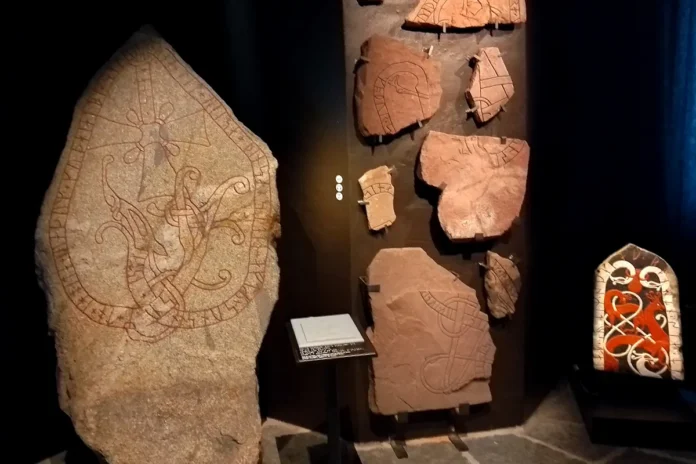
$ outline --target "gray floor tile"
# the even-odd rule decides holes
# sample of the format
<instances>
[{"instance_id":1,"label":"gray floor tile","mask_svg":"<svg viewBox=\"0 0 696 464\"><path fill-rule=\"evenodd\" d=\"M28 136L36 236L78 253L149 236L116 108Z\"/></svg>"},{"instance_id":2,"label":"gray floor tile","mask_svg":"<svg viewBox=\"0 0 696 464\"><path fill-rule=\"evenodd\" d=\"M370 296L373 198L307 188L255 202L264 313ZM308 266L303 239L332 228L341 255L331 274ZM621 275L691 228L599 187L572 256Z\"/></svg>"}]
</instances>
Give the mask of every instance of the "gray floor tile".
<instances>
[{"instance_id":1,"label":"gray floor tile","mask_svg":"<svg viewBox=\"0 0 696 464\"><path fill-rule=\"evenodd\" d=\"M282 436L276 439L277 448L281 464L311 464L313 451L322 445L326 443L326 438L323 434L313 433L303 433L299 434Z\"/></svg>"},{"instance_id":2,"label":"gray floor tile","mask_svg":"<svg viewBox=\"0 0 696 464\"><path fill-rule=\"evenodd\" d=\"M262 460L262 464L280 464L280 458L277 446L276 438L268 434L264 433L262 437L261 446Z\"/></svg>"},{"instance_id":3,"label":"gray floor tile","mask_svg":"<svg viewBox=\"0 0 696 464\"><path fill-rule=\"evenodd\" d=\"M635 450L628 450L628 451L618 456L609 462L611 464L679 464L680 461L665 458L645 453Z\"/></svg>"},{"instance_id":4,"label":"gray floor tile","mask_svg":"<svg viewBox=\"0 0 696 464\"><path fill-rule=\"evenodd\" d=\"M696 451L676 450L661 450L660 452L671 456L690 460L696 463Z\"/></svg>"},{"instance_id":5,"label":"gray floor tile","mask_svg":"<svg viewBox=\"0 0 696 464\"><path fill-rule=\"evenodd\" d=\"M49 458L47 458L43 460L36 464L65 464L65 456L66 454L67 453L63 452Z\"/></svg>"},{"instance_id":6,"label":"gray floor tile","mask_svg":"<svg viewBox=\"0 0 696 464\"><path fill-rule=\"evenodd\" d=\"M317 433L302 433L298 434L278 437L276 441L279 464L322 464L326 463L328 458L327 439L325 435ZM358 458L354 448L351 443L344 442L344 451L342 461L345 464L357 464ZM267 464L277 464L272 461Z\"/></svg>"},{"instance_id":7,"label":"gray floor tile","mask_svg":"<svg viewBox=\"0 0 696 464\"><path fill-rule=\"evenodd\" d=\"M527 422L524 427L525 434L529 436L545 442L587 460L597 460L606 456L615 448L593 444L588 435L578 407L571 389L568 383L563 382L551 392Z\"/></svg>"},{"instance_id":8,"label":"gray floor tile","mask_svg":"<svg viewBox=\"0 0 696 464\"><path fill-rule=\"evenodd\" d=\"M513 435L502 435L476 439L467 439L466 441L470 448L471 455L481 464L580 464L584 461L571 458L559 452L521 437Z\"/></svg>"},{"instance_id":9,"label":"gray floor tile","mask_svg":"<svg viewBox=\"0 0 696 464\"><path fill-rule=\"evenodd\" d=\"M525 434L529 436L550 444L587 460L596 460L606 456L615 448L612 447L593 444L590 439L584 424L552 419L546 419L542 417L533 417L524 427Z\"/></svg>"},{"instance_id":10,"label":"gray floor tile","mask_svg":"<svg viewBox=\"0 0 696 464\"><path fill-rule=\"evenodd\" d=\"M363 464L467 464L468 460L449 443L446 442L442 443L431 443L416 445L407 444L407 450L409 457L407 460L398 460L390 447L384 447L372 448L365 450L358 450L359 456Z\"/></svg>"},{"instance_id":11,"label":"gray floor tile","mask_svg":"<svg viewBox=\"0 0 696 464\"><path fill-rule=\"evenodd\" d=\"M583 423L582 417L569 384L566 382L562 382L553 390L547 396L534 413L530 419L539 418L561 420L566 422L579 423Z\"/></svg>"}]
</instances>

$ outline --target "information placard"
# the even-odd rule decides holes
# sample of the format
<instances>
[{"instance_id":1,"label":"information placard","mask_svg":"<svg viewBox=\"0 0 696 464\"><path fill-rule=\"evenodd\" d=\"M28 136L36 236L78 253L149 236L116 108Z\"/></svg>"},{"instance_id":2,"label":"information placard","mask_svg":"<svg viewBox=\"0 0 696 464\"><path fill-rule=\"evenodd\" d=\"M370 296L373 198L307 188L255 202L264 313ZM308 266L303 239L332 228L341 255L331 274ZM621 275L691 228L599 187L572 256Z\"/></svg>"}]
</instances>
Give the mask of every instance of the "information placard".
<instances>
[{"instance_id":1,"label":"information placard","mask_svg":"<svg viewBox=\"0 0 696 464\"><path fill-rule=\"evenodd\" d=\"M362 330L360 330L349 314L340 314L327 316L291 319L289 326L290 335L294 350L295 357L298 362L302 362L375 355L374 349Z\"/></svg>"}]
</instances>

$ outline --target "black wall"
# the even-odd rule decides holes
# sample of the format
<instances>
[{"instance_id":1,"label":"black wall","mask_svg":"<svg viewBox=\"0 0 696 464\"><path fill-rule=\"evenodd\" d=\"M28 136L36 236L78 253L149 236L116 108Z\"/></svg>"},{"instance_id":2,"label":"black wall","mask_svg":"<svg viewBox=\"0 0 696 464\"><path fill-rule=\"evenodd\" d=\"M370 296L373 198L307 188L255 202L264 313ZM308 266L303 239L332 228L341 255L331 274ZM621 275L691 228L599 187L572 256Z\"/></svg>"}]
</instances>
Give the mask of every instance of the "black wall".
<instances>
[{"instance_id":1,"label":"black wall","mask_svg":"<svg viewBox=\"0 0 696 464\"><path fill-rule=\"evenodd\" d=\"M2 422L9 434L3 442L7 462L34 463L52 453L63 450L74 434L69 420L58 408L55 381L55 353L46 320L45 298L37 283L34 267L34 232L44 194L52 178L54 169L64 145L75 104L90 78L137 26L136 21L117 9L111 14L112 23L94 12L85 19L86 10L69 4L29 5L2 16L3 95L2 103L4 151L5 155L3 191L8 219L3 228L3 242L7 244L4 258L2 312L5 316L2 326L3 352L3 389L6 399Z\"/></svg>"}]
</instances>

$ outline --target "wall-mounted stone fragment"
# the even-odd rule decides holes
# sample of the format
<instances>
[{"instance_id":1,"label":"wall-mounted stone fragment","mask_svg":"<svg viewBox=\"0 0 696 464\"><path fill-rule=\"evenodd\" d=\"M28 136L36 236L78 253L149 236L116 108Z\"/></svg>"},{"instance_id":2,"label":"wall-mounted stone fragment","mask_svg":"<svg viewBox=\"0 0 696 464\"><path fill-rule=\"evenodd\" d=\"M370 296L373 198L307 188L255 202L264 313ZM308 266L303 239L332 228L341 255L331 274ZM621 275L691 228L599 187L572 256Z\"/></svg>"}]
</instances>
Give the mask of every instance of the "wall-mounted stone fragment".
<instances>
[{"instance_id":1,"label":"wall-mounted stone fragment","mask_svg":"<svg viewBox=\"0 0 696 464\"><path fill-rule=\"evenodd\" d=\"M368 281L370 285L379 285L379 292L369 292L374 326L369 333L379 355L372 359L369 398L370 408L375 413L389 415L406 412L454 408L462 404L478 404L492 401L489 385L495 348L489 333L488 316L480 310L475 291L436 263L421 248L381 249L368 268Z\"/></svg>"},{"instance_id":2,"label":"wall-mounted stone fragment","mask_svg":"<svg viewBox=\"0 0 696 464\"><path fill-rule=\"evenodd\" d=\"M499 24L522 23L526 22L526 5L525 0L420 0L415 9L407 16L406 24L412 26L433 26L441 28L465 28L480 27L490 24Z\"/></svg>"},{"instance_id":3,"label":"wall-mounted stone fragment","mask_svg":"<svg viewBox=\"0 0 696 464\"><path fill-rule=\"evenodd\" d=\"M508 230L520 212L526 189L527 170L529 158L529 146L524 140L483 136L459 136L430 131L422 146L418 174L426 183L443 190L439 200L438 209L439 222L447 236L452 240L469 240L478 237L486 238L500 236Z\"/></svg>"},{"instance_id":4,"label":"wall-mounted stone fragment","mask_svg":"<svg viewBox=\"0 0 696 464\"><path fill-rule=\"evenodd\" d=\"M481 48L475 58L475 65L470 84L466 92L466 98L477 122L483 123L488 121L497 115L514 94L514 88L512 79L504 63L498 48L494 47Z\"/></svg>"},{"instance_id":5,"label":"wall-mounted stone fragment","mask_svg":"<svg viewBox=\"0 0 696 464\"><path fill-rule=\"evenodd\" d=\"M440 64L433 58L429 58L426 52L412 49L396 39L375 35L363 44L361 51L361 61L356 73L355 97L357 122L360 133L363 137L393 135L408 127L431 118L438 109L442 92L440 85Z\"/></svg>"},{"instance_id":6,"label":"wall-mounted stone fragment","mask_svg":"<svg viewBox=\"0 0 696 464\"><path fill-rule=\"evenodd\" d=\"M595 294L595 318L593 348L594 367L598 370L614 372L630 373L647 377L683 380L684 374L678 280L670 265L662 257L630 243L609 257L596 269Z\"/></svg>"},{"instance_id":7,"label":"wall-mounted stone fragment","mask_svg":"<svg viewBox=\"0 0 696 464\"><path fill-rule=\"evenodd\" d=\"M369 227L372 231L377 231L390 226L395 222L396 216L393 205L394 201L394 188L391 181L390 167L385 166L382 166L368 171L359 178L359 183L363 193L363 200L361 203L365 206L366 210Z\"/></svg>"},{"instance_id":8,"label":"wall-mounted stone fragment","mask_svg":"<svg viewBox=\"0 0 696 464\"><path fill-rule=\"evenodd\" d=\"M99 72L77 105L67 143L45 199L36 234L36 256L48 297L58 353L60 402L82 439L112 464L218 463L257 464L261 429L257 395L256 357L278 293L279 270L273 240L278 230L278 198L275 181L276 163L267 146L236 119L230 109L167 43L150 31L138 34Z\"/></svg>"},{"instance_id":9,"label":"wall-mounted stone fragment","mask_svg":"<svg viewBox=\"0 0 696 464\"><path fill-rule=\"evenodd\" d=\"M487 299L487 306L492 316L499 319L514 314L516 308L515 305L517 301L521 287L521 277L518 268L512 260L503 257L489 250L486 255L486 269L484 281Z\"/></svg>"}]
</instances>

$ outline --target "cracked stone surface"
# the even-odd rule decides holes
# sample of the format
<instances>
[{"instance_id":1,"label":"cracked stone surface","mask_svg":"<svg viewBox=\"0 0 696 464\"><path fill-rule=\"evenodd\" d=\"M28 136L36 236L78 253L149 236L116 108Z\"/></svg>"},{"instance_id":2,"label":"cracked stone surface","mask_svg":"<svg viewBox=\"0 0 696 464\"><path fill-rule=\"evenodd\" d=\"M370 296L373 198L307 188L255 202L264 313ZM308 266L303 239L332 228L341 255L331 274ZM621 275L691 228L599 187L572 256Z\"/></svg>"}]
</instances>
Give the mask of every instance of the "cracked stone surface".
<instances>
[{"instance_id":1,"label":"cracked stone surface","mask_svg":"<svg viewBox=\"0 0 696 464\"><path fill-rule=\"evenodd\" d=\"M359 131L363 137L393 135L408 127L430 119L439 108L442 91L440 84L440 63L422 50L414 50L398 40L375 34L360 47L362 60L357 66L355 92L356 114Z\"/></svg>"},{"instance_id":2,"label":"cracked stone surface","mask_svg":"<svg viewBox=\"0 0 696 464\"><path fill-rule=\"evenodd\" d=\"M428 26L455 28L469 28L480 27L491 24L526 23L526 5L525 0L456 0L452 1L442 0L420 0L417 6L406 18L406 25L419 27Z\"/></svg>"},{"instance_id":3,"label":"cracked stone surface","mask_svg":"<svg viewBox=\"0 0 696 464\"><path fill-rule=\"evenodd\" d=\"M457 136L431 130L423 143L417 172L420 178L429 185L441 189L437 212L440 224L447 236L454 241L471 240L479 236L483 238L498 237L506 232L520 213L526 190L527 171L530 152L528 144L524 140L484 136Z\"/></svg>"},{"instance_id":4,"label":"cracked stone surface","mask_svg":"<svg viewBox=\"0 0 696 464\"><path fill-rule=\"evenodd\" d=\"M478 123L485 123L497 115L514 95L514 87L512 79L505 65L499 49L495 47L487 47L481 49L476 56L476 61L469 87L466 91L466 98L473 111L474 117Z\"/></svg>"},{"instance_id":5,"label":"cracked stone surface","mask_svg":"<svg viewBox=\"0 0 696 464\"><path fill-rule=\"evenodd\" d=\"M475 291L433 260L421 248L380 249L368 268L367 273L369 285L380 285L380 291L369 293L374 325L369 334L379 355L371 360L371 382L368 396L371 410L379 414L389 415L404 412L445 409L465 404L478 404L492 401L489 385L495 349L489 331L488 316L480 310Z\"/></svg>"},{"instance_id":6,"label":"cracked stone surface","mask_svg":"<svg viewBox=\"0 0 696 464\"><path fill-rule=\"evenodd\" d=\"M487 251L486 256L486 270L484 280L486 292L488 310L492 316L499 319L514 314L516 308L515 305L517 301L521 287L521 276L517 267L513 261L503 257L492 251Z\"/></svg>"}]
</instances>

